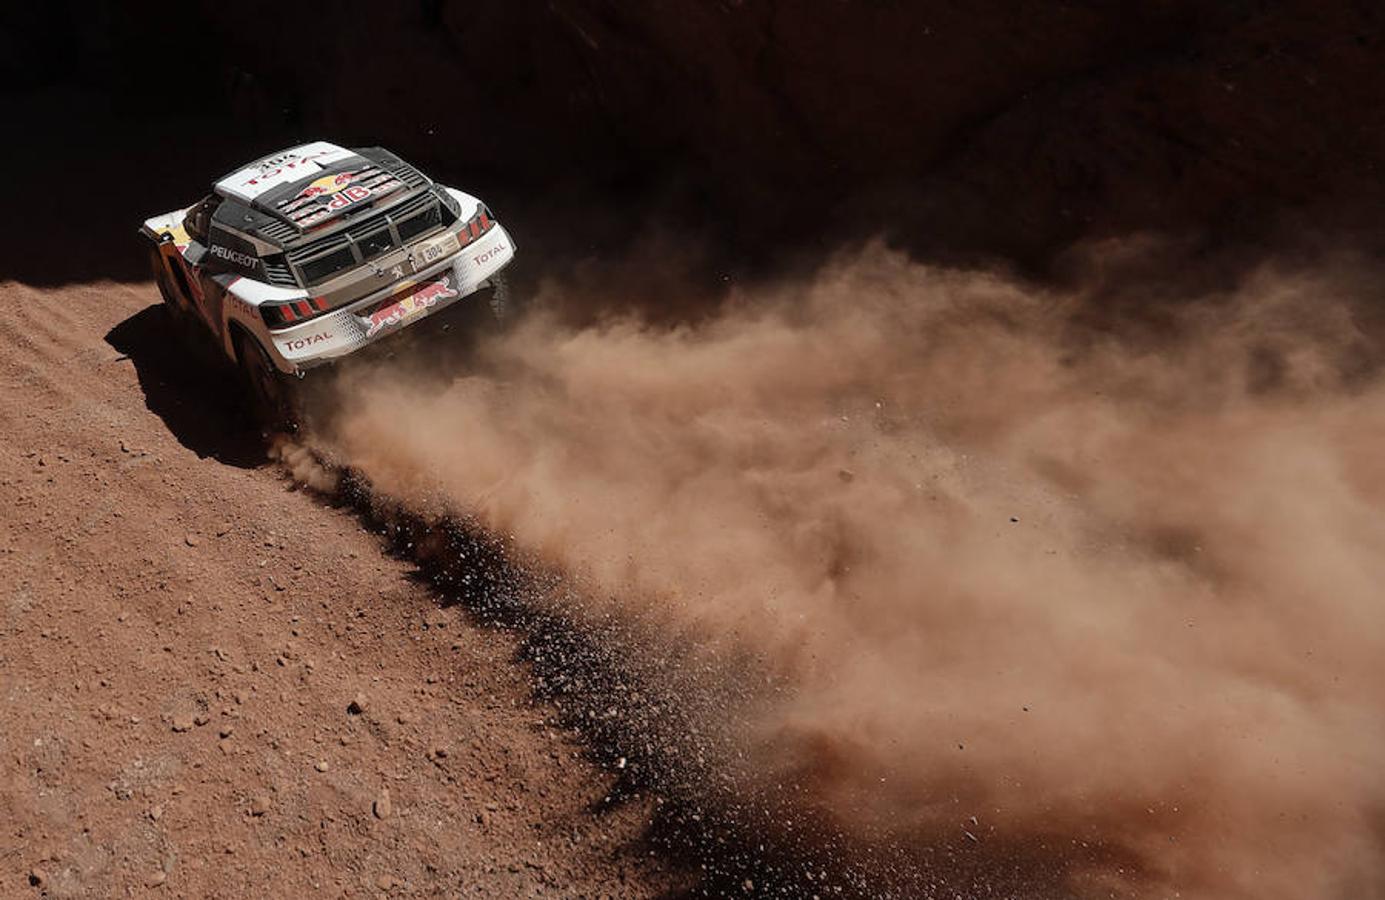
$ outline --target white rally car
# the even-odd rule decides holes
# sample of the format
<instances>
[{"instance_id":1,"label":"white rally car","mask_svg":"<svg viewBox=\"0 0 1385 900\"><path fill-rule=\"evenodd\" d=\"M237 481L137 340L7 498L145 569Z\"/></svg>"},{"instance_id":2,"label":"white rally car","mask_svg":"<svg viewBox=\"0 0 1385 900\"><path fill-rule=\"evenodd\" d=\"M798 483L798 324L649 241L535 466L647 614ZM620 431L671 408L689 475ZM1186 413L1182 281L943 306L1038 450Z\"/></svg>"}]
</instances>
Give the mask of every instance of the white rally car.
<instances>
[{"instance_id":1,"label":"white rally car","mask_svg":"<svg viewBox=\"0 0 1385 900\"><path fill-rule=\"evenodd\" d=\"M176 318L205 324L222 351L246 373L259 412L277 426L298 421L296 382L306 370L357 351L488 288L494 315L503 314L500 272L514 258L514 243L481 200L434 183L397 156L381 148L348 149L320 140L267 156L217 181L208 197L190 207L147 219L140 232L153 243L153 263L161 294Z\"/></svg>"}]
</instances>

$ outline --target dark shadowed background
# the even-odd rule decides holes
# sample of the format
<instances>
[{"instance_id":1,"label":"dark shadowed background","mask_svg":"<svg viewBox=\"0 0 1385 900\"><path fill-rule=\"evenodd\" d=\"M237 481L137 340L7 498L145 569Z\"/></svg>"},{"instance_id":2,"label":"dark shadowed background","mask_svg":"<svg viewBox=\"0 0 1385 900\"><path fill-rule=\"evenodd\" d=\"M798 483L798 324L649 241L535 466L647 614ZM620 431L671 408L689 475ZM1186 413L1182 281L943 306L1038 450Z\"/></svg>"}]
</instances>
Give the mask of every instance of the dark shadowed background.
<instances>
[{"instance_id":1,"label":"dark shadowed background","mask_svg":"<svg viewBox=\"0 0 1385 900\"><path fill-rule=\"evenodd\" d=\"M685 0L625 4L611 0L423 0L404 2L138 4L53 0L7 5L0 17L0 101L4 112L8 224L0 276L40 283L144 276L131 231L145 216L191 202L223 171L293 141L322 137L349 144L381 141L446 180L485 196L533 250L556 256L614 252L656 222L711 247L725 266L749 265L880 230L915 252L932 257L990 255L1038 266L1076 237L1160 228L1217 244L1312 228L1373 240L1385 130L1381 11L1374 2L1219 2L897 2Z\"/></svg>"}]
</instances>

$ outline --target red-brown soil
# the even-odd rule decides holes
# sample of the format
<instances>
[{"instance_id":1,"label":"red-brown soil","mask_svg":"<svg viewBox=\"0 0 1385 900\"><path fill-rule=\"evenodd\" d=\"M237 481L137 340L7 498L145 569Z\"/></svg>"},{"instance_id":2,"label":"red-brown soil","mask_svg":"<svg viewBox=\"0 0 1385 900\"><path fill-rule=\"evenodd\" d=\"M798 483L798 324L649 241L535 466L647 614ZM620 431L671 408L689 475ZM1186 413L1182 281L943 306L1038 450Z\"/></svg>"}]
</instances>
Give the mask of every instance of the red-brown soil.
<instances>
[{"instance_id":1,"label":"red-brown soil","mask_svg":"<svg viewBox=\"0 0 1385 900\"><path fill-rule=\"evenodd\" d=\"M325 505L262 460L256 440L231 425L234 388L173 349L150 285L90 284L47 292L8 282L0 290L9 314L0 325L0 372L8 398L0 413L0 885L3 897L143 895L198 896L650 896L677 890L686 881L643 846L650 811L642 801L602 804L613 778L586 760L581 745L553 724L553 711L534 702L513 638L441 607L408 564L390 557L354 514Z\"/></svg>"}]
</instances>

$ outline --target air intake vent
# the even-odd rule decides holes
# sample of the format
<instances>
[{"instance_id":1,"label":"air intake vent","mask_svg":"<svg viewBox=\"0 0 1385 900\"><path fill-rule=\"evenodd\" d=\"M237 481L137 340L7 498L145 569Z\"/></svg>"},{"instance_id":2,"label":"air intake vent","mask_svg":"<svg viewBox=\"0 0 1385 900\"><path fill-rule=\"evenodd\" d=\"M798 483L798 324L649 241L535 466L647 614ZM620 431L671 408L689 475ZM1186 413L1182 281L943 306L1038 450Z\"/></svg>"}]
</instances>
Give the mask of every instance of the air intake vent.
<instances>
[{"instance_id":1,"label":"air intake vent","mask_svg":"<svg viewBox=\"0 0 1385 900\"><path fill-rule=\"evenodd\" d=\"M267 237L282 244L296 237L300 232L289 223L278 219L266 219L259 227L259 231Z\"/></svg>"},{"instance_id":2,"label":"air intake vent","mask_svg":"<svg viewBox=\"0 0 1385 900\"><path fill-rule=\"evenodd\" d=\"M265 259L263 263L266 280L269 284L290 287L296 287L296 282L294 277L283 257L272 259Z\"/></svg>"},{"instance_id":3,"label":"air intake vent","mask_svg":"<svg viewBox=\"0 0 1385 900\"><path fill-rule=\"evenodd\" d=\"M406 163L399 161L397 164L390 167L393 172L398 177L411 188L418 187L428 183L428 179L420 173L417 169Z\"/></svg>"}]
</instances>

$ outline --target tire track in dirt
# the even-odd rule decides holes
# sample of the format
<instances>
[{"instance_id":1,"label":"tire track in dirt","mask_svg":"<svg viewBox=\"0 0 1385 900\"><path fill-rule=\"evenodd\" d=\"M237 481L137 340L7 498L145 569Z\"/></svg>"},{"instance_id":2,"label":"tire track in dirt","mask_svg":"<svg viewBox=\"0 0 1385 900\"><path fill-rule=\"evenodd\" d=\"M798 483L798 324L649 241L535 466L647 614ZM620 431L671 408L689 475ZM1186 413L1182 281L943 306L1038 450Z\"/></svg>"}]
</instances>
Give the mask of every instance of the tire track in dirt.
<instances>
[{"instance_id":1,"label":"tire track in dirt","mask_svg":"<svg viewBox=\"0 0 1385 900\"><path fill-rule=\"evenodd\" d=\"M535 701L513 637L472 626L457 611L441 609L410 563L380 555L380 541L353 516L299 491L252 449L256 440L235 426L233 382L170 343L152 286L77 285L47 292L5 282L0 294L17 314L0 323L0 375L10 388L0 452L0 813L5 823L0 880L4 896L107 896L164 887L182 896L450 894L643 897L678 891L689 881L648 850L649 800L606 803L614 780L586 761L586 749L549 706Z\"/></svg>"}]
</instances>

